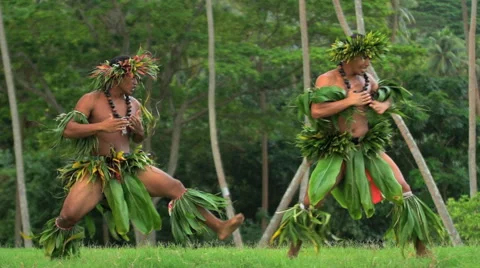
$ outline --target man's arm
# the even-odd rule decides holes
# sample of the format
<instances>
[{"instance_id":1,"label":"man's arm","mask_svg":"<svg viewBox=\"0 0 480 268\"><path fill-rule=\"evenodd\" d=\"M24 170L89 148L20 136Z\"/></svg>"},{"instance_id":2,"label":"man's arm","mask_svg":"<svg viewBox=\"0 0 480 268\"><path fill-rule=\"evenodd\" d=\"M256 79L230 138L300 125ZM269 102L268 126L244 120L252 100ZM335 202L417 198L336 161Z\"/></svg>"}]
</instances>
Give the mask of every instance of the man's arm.
<instances>
[{"instance_id":1,"label":"man's arm","mask_svg":"<svg viewBox=\"0 0 480 268\"><path fill-rule=\"evenodd\" d=\"M383 102L382 102L374 100L369 104L369 107L373 109L377 114L382 114L391 107L392 103L392 102L391 98L390 98ZM367 76L368 74L371 85L371 91L375 91L374 92L378 91L379 86L377 81L373 78L373 76L368 73L367 74Z\"/></svg>"},{"instance_id":2,"label":"man's arm","mask_svg":"<svg viewBox=\"0 0 480 268\"><path fill-rule=\"evenodd\" d=\"M366 92L355 92L351 89L347 94L346 98L341 100L332 102L316 103L312 103L311 108L311 116L316 119L328 117L336 114L352 106L361 106L370 103L371 99L370 95ZM329 75L331 74L327 73L318 77L315 84L315 88L320 88L326 86L330 86L334 85L334 78Z\"/></svg>"},{"instance_id":3,"label":"man's arm","mask_svg":"<svg viewBox=\"0 0 480 268\"><path fill-rule=\"evenodd\" d=\"M110 115L110 118L101 122L97 123L93 123L85 124L78 123L72 120L66 125L63 135L66 138L84 138L89 136L96 135L100 131L113 132L117 131L121 131L128 123L128 121L124 119L119 119L113 118L113 115ZM96 95L95 97L96 92L91 92L93 93L88 93L81 97L76 106L75 110L84 114L88 120L93 108L95 101Z\"/></svg>"}]
</instances>

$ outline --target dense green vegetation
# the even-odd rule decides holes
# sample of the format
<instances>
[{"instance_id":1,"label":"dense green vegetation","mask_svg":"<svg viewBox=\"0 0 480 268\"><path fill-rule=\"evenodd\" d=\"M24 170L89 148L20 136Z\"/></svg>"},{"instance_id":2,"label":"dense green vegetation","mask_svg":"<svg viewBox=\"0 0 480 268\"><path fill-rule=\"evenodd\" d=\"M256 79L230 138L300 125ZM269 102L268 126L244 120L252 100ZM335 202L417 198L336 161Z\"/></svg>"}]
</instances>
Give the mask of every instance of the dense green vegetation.
<instances>
[{"instance_id":1,"label":"dense green vegetation","mask_svg":"<svg viewBox=\"0 0 480 268\"><path fill-rule=\"evenodd\" d=\"M71 110L80 96L89 91L88 75L94 66L119 54L133 54L140 46L154 53L161 65L158 81L144 81L146 91L139 90L134 97L147 101L145 91L150 92L150 107L159 121L149 149L162 169L168 170L173 130L180 127L181 133L177 167L174 175L187 185L211 192L219 192L210 145L207 111L208 70L207 65L207 25L204 2L196 0L166 1L155 0L145 1L122 0L114 1L87 0L49 1L16 0L2 2L7 38L11 56L22 123L26 176L31 223L34 232L38 233L45 221L58 214L64 193L56 179L56 169L66 160L51 148L48 131L59 113ZM246 214L247 220L241 231L245 242L256 243L261 236L260 221L273 213L301 161L300 154L292 142L301 125L292 106L292 99L303 90L301 48L297 0L223 0L214 2L215 33L216 37L217 109L220 148L235 209ZM395 79L412 92L415 101L423 110L407 111L405 120L422 152L444 199L457 199L469 192L467 164L468 132L468 87L466 55L459 1L449 0L431 1L400 1L415 21L404 17L399 36L387 56L374 62L375 68L381 79ZM0 244L10 246L14 244L15 204L15 171L10 113L3 74L0 78L0 119L4 131L0 132ZM331 0L307 0L312 78L334 66L325 52L336 38L343 36ZM373 218L355 222L331 200L327 200L325 210L332 213L332 232L339 237L360 241L380 240L389 224L390 204L380 204ZM410 153L398 132L387 152L397 162L415 193L433 207L433 203ZM388 0L363 1L366 30L379 30L390 35L394 12ZM269 168L270 176L268 213L261 212L261 136L263 131L268 131ZM354 1L342 1L343 8L351 27L355 26ZM168 221L164 221L164 227L156 237L163 242L172 241ZM479 232L471 229L468 222L462 238L479 240ZM265 113L260 108L260 91L266 91L268 104ZM157 207L164 219L168 219L165 199ZM101 231L89 243L103 244ZM97 212L92 215L100 231L101 219ZM446 249L438 249L448 259ZM441 60L446 54L452 56L447 60ZM30 251L34 255L40 256L39 251ZM385 262L378 267L391 265ZM376 260L372 254L370 261Z\"/></svg>"}]
</instances>

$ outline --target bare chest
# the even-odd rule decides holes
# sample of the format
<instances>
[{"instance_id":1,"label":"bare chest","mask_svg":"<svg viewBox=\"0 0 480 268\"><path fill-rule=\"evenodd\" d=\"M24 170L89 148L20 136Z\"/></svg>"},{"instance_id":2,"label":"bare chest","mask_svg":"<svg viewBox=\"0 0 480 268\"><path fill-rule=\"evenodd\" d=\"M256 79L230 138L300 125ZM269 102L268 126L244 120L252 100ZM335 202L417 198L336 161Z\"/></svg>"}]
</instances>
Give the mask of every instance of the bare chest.
<instances>
[{"instance_id":1,"label":"bare chest","mask_svg":"<svg viewBox=\"0 0 480 268\"><path fill-rule=\"evenodd\" d=\"M366 89L366 91L370 93L371 91L371 85L364 80L363 78L359 78L345 81L342 77L339 77L336 81L336 86L337 86L344 89L347 94L349 91L360 92Z\"/></svg>"},{"instance_id":2,"label":"bare chest","mask_svg":"<svg viewBox=\"0 0 480 268\"><path fill-rule=\"evenodd\" d=\"M106 97L101 97L103 98L98 99L93 107L89 120L92 123L96 123L101 122L113 116L113 110ZM128 115L127 111L128 107L127 103L122 99L116 99L118 100L113 100L114 106L115 111L121 116L119 117L124 117ZM130 116L136 113L136 109L132 104L131 111Z\"/></svg>"}]
</instances>

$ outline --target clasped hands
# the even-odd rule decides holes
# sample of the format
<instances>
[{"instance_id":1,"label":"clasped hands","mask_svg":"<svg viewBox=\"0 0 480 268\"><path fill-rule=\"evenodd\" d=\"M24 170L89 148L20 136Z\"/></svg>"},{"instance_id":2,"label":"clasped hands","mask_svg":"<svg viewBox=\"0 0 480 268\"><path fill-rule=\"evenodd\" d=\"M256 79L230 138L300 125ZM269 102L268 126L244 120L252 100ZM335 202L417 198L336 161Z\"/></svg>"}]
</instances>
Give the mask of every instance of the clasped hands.
<instances>
[{"instance_id":1,"label":"clasped hands","mask_svg":"<svg viewBox=\"0 0 480 268\"><path fill-rule=\"evenodd\" d=\"M378 114L383 114L390 106L390 102L388 101L384 102L380 102L372 99L370 92L366 91L362 91L358 92L352 90L347 93L347 98L353 106L363 106L367 105L371 108Z\"/></svg>"},{"instance_id":2,"label":"clasped hands","mask_svg":"<svg viewBox=\"0 0 480 268\"><path fill-rule=\"evenodd\" d=\"M109 118L105 119L107 120L102 121L103 127L103 131L112 133L113 132L122 131L126 129L127 128L135 134L143 134L144 131L142 123L140 119L140 110L137 110L136 114L129 117L118 118L114 118L112 114L110 114Z\"/></svg>"}]
</instances>

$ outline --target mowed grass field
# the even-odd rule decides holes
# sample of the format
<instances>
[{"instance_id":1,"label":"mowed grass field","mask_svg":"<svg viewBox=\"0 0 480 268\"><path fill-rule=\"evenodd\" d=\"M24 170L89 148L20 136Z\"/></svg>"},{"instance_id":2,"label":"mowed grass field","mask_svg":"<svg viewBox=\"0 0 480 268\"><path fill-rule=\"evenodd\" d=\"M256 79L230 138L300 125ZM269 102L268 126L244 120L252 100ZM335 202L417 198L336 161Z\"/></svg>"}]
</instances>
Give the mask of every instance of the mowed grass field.
<instances>
[{"instance_id":1,"label":"mowed grass field","mask_svg":"<svg viewBox=\"0 0 480 268\"><path fill-rule=\"evenodd\" d=\"M159 246L135 248L121 247L114 248L82 247L81 257L64 260L50 260L43 255L43 251L37 248L33 249L0 248L0 268L15 267L101 267L109 268L118 267L246 267L286 267L290 268L299 267L381 267L392 268L443 267L447 268L458 267L474 268L480 266L480 246L444 247L433 247L433 256L428 258L415 258L412 247L406 250L404 259L399 248L378 248L366 246L338 247L322 247L317 255L312 247L303 248L298 258L290 260L286 256L287 248L260 248L246 247L242 248L201 246L197 248L172 246Z\"/></svg>"}]
</instances>

